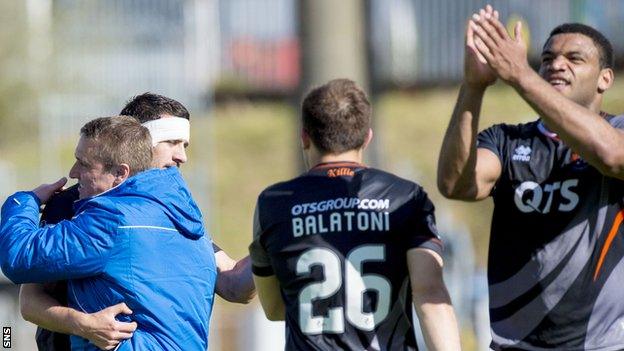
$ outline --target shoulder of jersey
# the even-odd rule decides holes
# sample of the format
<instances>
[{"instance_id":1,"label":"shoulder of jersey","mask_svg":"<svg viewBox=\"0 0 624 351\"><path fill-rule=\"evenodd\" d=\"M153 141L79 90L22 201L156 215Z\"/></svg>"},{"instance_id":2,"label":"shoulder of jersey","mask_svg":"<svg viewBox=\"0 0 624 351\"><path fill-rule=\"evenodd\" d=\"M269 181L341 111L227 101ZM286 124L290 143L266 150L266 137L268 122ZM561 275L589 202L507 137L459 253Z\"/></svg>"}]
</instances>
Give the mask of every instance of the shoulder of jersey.
<instances>
[{"instance_id":1,"label":"shoulder of jersey","mask_svg":"<svg viewBox=\"0 0 624 351\"><path fill-rule=\"evenodd\" d=\"M366 176L369 178L375 178L375 180L392 183L397 185L413 187L414 186L420 188L420 185L410 180L401 177L392 173L375 168L369 168L365 169L369 172Z\"/></svg>"},{"instance_id":2,"label":"shoulder of jersey","mask_svg":"<svg viewBox=\"0 0 624 351\"><path fill-rule=\"evenodd\" d=\"M53 195L48 202L48 206L53 206L60 203L72 203L77 200L78 200L79 196L78 187L78 183L68 188L63 191Z\"/></svg>"},{"instance_id":3,"label":"shoulder of jersey","mask_svg":"<svg viewBox=\"0 0 624 351\"><path fill-rule=\"evenodd\" d=\"M609 123L614 126L623 126L624 124L624 114L619 114L621 115L615 115L608 119Z\"/></svg>"},{"instance_id":4,"label":"shoulder of jersey","mask_svg":"<svg viewBox=\"0 0 624 351\"><path fill-rule=\"evenodd\" d=\"M279 182L271 185L267 187L260 193L258 197L261 198L272 197L282 195L280 196L286 195L290 195L294 193L295 185L295 181L301 177L297 177L286 181Z\"/></svg>"},{"instance_id":5,"label":"shoulder of jersey","mask_svg":"<svg viewBox=\"0 0 624 351\"><path fill-rule=\"evenodd\" d=\"M400 177L392 173L378 169L369 167L367 168L360 169L357 175L363 176L363 181L369 181L380 182L390 184L393 186L410 188L410 190L414 188L418 190L422 189L421 186L413 181ZM276 197L292 195L296 191L306 187L308 181L314 181L313 178L307 177L305 174L286 181L276 183L264 189L258 197Z\"/></svg>"},{"instance_id":6,"label":"shoulder of jersey","mask_svg":"<svg viewBox=\"0 0 624 351\"><path fill-rule=\"evenodd\" d=\"M71 218L73 214L73 206L75 201L79 199L78 185L75 185L59 193L53 195L48 201L42 212L42 223L51 223L49 224L57 223L62 220Z\"/></svg>"}]
</instances>

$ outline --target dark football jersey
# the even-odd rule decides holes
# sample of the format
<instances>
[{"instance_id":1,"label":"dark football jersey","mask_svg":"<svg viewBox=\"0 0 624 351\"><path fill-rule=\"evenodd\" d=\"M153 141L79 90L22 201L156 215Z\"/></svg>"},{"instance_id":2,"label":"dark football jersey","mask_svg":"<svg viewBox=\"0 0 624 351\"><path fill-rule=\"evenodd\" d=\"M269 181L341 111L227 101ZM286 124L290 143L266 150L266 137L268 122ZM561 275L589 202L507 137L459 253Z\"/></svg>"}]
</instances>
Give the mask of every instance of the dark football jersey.
<instances>
[{"instance_id":1,"label":"dark football jersey","mask_svg":"<svg viewBox=\"0 0 624 351\"><path fill-rule=\"evenodd\" d=\"M353 163L329 163L319 165L298 178L271 186L261 193L258 199L254 224L254 238L250 248L253 273L259 276L277 276L286 308L286 350L416 350L411 310L411 293L406 256L408 250L421 247L441 253L441 245L435 225L434 208L424 191L416 184L385 172Z\"/></svg>"},{"instance_id":2,"label":"dark football jersey","mask_svg":"<svg viewBox=\"0 0 624 351\"><path fill-rule=\"evenodd\" d=\"M489 149L499 157L502 167L502 173L492 192L494 207L489 251L488 270L491 327L493 338L492 347L497 350L510 346L527 350L555 349L560 350L624 350L624 306L622 302L621 285L624 280L624 239L620 225L623 218L624 181L602 175L562 142L539 121L517 125L496 125L479 133L478 147ZM624 117L606 116L615 128L624 128Z\"/></svg>"}]
</instances>

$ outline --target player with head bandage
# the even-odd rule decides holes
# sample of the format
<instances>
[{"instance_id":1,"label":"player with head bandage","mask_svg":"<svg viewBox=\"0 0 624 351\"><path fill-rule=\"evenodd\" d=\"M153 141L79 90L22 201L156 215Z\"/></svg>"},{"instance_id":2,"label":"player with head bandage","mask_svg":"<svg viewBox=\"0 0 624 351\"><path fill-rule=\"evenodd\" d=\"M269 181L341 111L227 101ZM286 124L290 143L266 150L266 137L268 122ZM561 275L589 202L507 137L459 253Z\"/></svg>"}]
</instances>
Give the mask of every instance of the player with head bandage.
<instances>
[{"instance_id":1,"label":"player with head bandage","mask_svg":"<svg viewBox=\"0 0 624 351\"><path fill-rule=\"evenodd\" d=\"M172 140L183 140L188 145L190 138L190 124L188 119L172 116L167 116L166 118L162 118L146 122L141 124L149 130L152 140L152 146L156 146L158 143Z\"/></svg>"},{"instance_id":2,"label":"player with head bandage","mask_svg":"<svg viewBox=\"0 0 624 351\"><path fill-rule=\"evenodd\" d=\"M69 350L69 340L66 334L78 334L99 346L116 345L124 337L118 331L129 327L123 323L115 321L115 316L128 311L127 307L122 303L92 314L85 314L66 307L66 285L62 283L51 283L47 284L24 284L20 292L20 308L24 318L40 326L37 333L37 342L39 350ZM146 93L137 96L128 102L120 114L134 117L142 123L150 132L152 140L152 166L158 168L180 166L187 161L186 148L190 141L190 113L180 102L157 94ZM216 288L216 293L229 302L248 303L255 295L248 256L239 261L233 260L221 249L213 243L218 273ZM42 215L42 223L55 223L73 216L72 204L79 195L78 186L73 186L53 197L46 206Z\"/></svg>"},{"instance_id":3,"label":"player with head bandage","mask_svg":"<svg viewBox=\"0 0 624 351\"><path fill-rule=\"evenodd\" d=\"M0 266L6 277L16 284L37 283L66 280L68 304L76 314L96 313L115 305L120 308L118 317L111 315L110 328L116 330L116 339L112 341L87 339L81 335L86 329L70 324L65 324L74 335L70 336L72 350L93 351L97 349L140 350L169 350L173 351L204 350L208 348L209 322L213 304L217 272L211 238L204 228L202 215L177 167L152 168L152 143L149 131L134 118L125 116L95 118L83 126L74 153L76 160L69 172L69 177L77 179L79 198L74 204L75 216L51 225L38 226L39 208L68 182L65 177L51 184L43 184L29 192L17 192L4 202L0 217ZM51 306L41 311L44 315L63 307ZM70 321L62 318L61 323Z\"/></svg>"}]
</instances>

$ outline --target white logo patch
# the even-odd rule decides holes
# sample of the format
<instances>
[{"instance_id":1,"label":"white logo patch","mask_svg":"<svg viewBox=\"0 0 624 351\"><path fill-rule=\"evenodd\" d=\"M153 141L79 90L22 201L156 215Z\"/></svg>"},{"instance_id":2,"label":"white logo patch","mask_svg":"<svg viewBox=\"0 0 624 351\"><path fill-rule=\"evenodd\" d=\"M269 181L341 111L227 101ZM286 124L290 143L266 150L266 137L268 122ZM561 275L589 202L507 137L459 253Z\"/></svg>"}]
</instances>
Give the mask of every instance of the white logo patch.
<instances>
[{"instance_id":1,"label":"white logo patch","mask_svg":"<svg viewBox=\"0 0 624 351\"><path fill-rule=\"evenodd\" d=\"M569 212L575 209L580 200L579 196L573 189L578 186L579 179L569 179L562 181L558 181L541 185L532 181L526 181L520 184L515 190L514 201L518 209L522 212L527 213L536 212L544 214L550 213L551 209L563 212Z\"/></svg>"},{"instance_id":2,"label":"white logo patch","mask_svg":"<svg viewBox=\"0 0 624 351\"><path fill-rule=\"evenodd\" d=\"M517 147L516 147L514 151L514 155L512 156L512 160L515 161L529 162L530 160L531 149L529 146L521 145Z\"/></svg>"}]
</instances>

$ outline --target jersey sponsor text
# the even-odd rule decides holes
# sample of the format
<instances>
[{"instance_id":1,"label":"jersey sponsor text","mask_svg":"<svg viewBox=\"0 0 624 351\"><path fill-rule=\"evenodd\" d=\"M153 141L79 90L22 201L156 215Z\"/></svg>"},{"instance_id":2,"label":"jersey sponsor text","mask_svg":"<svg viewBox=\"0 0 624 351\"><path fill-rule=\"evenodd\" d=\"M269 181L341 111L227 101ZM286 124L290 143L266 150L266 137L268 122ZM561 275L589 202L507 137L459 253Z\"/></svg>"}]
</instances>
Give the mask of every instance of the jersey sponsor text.
<instances>
[{"instance_id":1,"label":"jersey sponsor text","mask_svg":"<svg viewBox=\"0 0 624 351\"><path fill-rule=\"evenodd\" d=\"M561 182L559 181L542 185L532 181L527 181L523 182L515 189L514 196L514 201L518 209L525 213L538 212L543 214L547 214L554 208L559 211L564 212L572 211L579 204L579 196L571 189L578 185L578 179L569 179ZM556 206L554 203L558 203Z\"/></svg>"},{"instance_id":2,"label":"jersey sponsor text","mask_svg":"<svg viewBox=\"0 0 624 351\"><path fill-rule=\"evenodd\" d=\"M366 231L386 232L390 230L389 212L353 211L346 211L342 212L332 212L328 214L309 215L304 217L298 217L292 218L292 232L294 237L299 237L303 235L319 234L339 232Z\"/></svg>"},{"instance_id":3,"label":"jersey sponsor text","mask_svg":"<svg viewBox=\"0 0 624 351\"><path fill-rule=\"evenodd\" d=\"M332 199L316 202L297 204L291 208L291 214L294 216L305 214L343 209L355 209L355 208L363 210L387 210L390 206L390 199L375 199L343 198L335 198L337 199Z\"/></svg>"}]
</instances>

